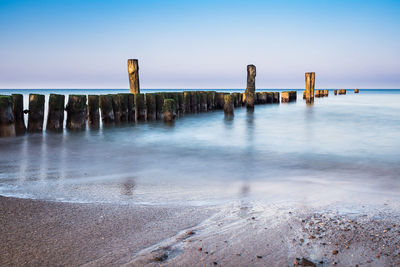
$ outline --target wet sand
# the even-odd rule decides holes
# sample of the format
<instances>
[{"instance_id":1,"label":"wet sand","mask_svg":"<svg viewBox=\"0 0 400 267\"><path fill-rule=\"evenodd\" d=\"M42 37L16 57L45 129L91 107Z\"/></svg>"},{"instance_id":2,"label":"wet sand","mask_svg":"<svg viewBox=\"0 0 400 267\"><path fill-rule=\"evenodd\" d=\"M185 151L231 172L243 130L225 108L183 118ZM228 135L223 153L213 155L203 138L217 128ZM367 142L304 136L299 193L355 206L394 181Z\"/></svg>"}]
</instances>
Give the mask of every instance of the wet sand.
<instances>
[{"instance_id":1,"label":"wet sand","mask_svg":"<svg viewBox=\"0 0 400 267\"><path fill-rule=\"evenodd\" d=\"M0 266L19 265L60 265L117 266L121 265L136 266L293 266L297 265L322 266L391 266L400 264L400 218L397 206L392 203L384 203L380 205L351 207L343 204L338 204L321 207L312 207L299 203L281 203L269 204L243 201L222 206L206 207L189 207L117 205L111 204L78 204L19 199L0 197L0 218L1 222L0 237Z\"/></svg>"}]
</instances>

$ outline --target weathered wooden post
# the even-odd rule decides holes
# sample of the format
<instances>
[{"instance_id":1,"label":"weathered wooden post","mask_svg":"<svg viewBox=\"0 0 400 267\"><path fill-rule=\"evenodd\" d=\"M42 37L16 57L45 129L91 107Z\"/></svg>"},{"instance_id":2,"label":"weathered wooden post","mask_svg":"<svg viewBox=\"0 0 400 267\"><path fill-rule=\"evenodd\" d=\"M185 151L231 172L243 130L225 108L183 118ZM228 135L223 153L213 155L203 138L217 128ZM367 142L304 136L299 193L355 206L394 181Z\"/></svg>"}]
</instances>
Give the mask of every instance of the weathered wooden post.
<instances>
[{"instance_id":1,"label":"weathered wooden post","mask_svg":"<svg viewBox=\"0 0 400 267\"><path fill-rule=\"evenodd\" d=\"M100 95L99 97L99 101L101 112L101 116L103 124L104 125L106 125L113 124L115 119L113 110L112 101L112 97L109 95Z\"/></svg>"},{"instance_id":2,"label":"weathered wooden post","mask_svg":"<svg viewBox=\"0 0 400 267\"><path fill-rule=\"evenodd\" d=\"M15 131L16 135L20 135L25 133L26 131L25 123L24 118L23 99L23 95L21 94L12 94L12 105L14 120L15 127Z\"/></svg>"},{"instance_id":3,"label":"weathered wooden post","mask_svg":"<svg viewBox=\"0 0 400 267\"><path fill-rule=\"evenodd\" d=\"M315 74L314 72L310 72L305 74L306 88L306 101L307 103L311 103L314 101L314 97L315 79Z\"/></svg>"},{"instance_id":4,"label":"weathered wooden post","mask_svg":"<svg viewBox=\"0 0 400 267\"><path fill-rule=\"evenodd\" d=\"M183 92L179 92L178 94L177 92L178 100L177 108L180 115L183 115L185 112L184 96Z\"/></svg>"},{"instance_id":5,"label":"weathered wooden post","mask_svg":"<svg viewBox=\"0 0 400 267\"><path fill-rule=\"evenodd\" d=\"M233 116L234 114L234 100L232 95L230 94L225 94L224 97L224 114L227 116Z\"/></svg>"},{"instance_id":6,"label":"weathered wooden post","mask_svg":"<svg viewBox=\"0 0 400 267\"><path fill-rule=\"evenodd\" d=\"M118 93L120 105L120 118L121 122L128 122L129 120L129 95L131 94L125 93L120 93L119 95Z\"/></svg>"},{"instance_id":7,"label":"weathered wooden post","mask_svg":"<svg viewBox=\"0 0 400 267\"><path fill-rule=\"evenodd\" d=\"M279 100L280 93L278 92L273 92L273 103L280 103L280 98Z\"/></svg>"},{"instance_id":8,"label":"weathered wooden post","mask_svg":"<svg viewBox=\"0 0 400 267\"><path fill-rule=\"evenodd\" d=\"M28 123L28 131L31 132L42 132L43 128L44 112L45 101L45 97L44 95L34 94L30 94L29 97L29 109L28 114L29 112Z\"/></svg>"},{"instance_id":9,"label":"weathered wooden post","mask_svg":"<svg viewBox=\"0 0 400 267\"><path fill-rule=\"evenodd\" d=\"M139 76L139 71L138 60L136 59L128 59L128 70L130 86L130 93L140 93Z\"/></svg>"},{"instance_id":10,"label":"weathered wooden post","mask_svg":"<svg viewBox=\"0 0 400 267\"><path fill-rule=\"evenodd\" d=\"M281 93L281 102L284 103L288 103L290 101L289 92L284 91L284 92Z\"/></svg>"},{"instance_id":11,"label":"weathered wooden post","mask_svg":"<svg viewBox=\"0 0 400 267\"><path fill-rule=\"evenodd\" d=\"M176 116L175 110L176 110L175 104L175 100L173 99L164 99L163 109L163 113L164 121L166 122L170 122L174 121L174 120Z\"/></svg>"},{"instance_id":12,"label":"weathered wooden post","mask_svg":"<svg viewBox=\"0 0 400 267\"><path fill-rule=\"evenodd\" d=\"M328 96L329 94L329 92L326 88L324 91L324 96Z\"/></svg>"},{"instance_id":13,"label":"weathered wooden post","mask_svg":"<svg viewBox=\"0 0 400 267\"><path fill-rule=\"evenodd\" d=\"M215 108L215 104L216 92L214 91L208 91L207 94L207 109L210 110L214 110Z\"/></svg>"},{"instance_id":14,"label":"weathered wooden post","mask_svg":"<svg viewBox=\"0 0 400 267\"><path fill-rule=\"evenodd\" d=\"M99 96L97 95L88 95L88 122L89 126L94 128L99 127L100 123L99 103Z\"/></svg>"},{"instance_id":15,"label":"weathered wooden post","mask_svg":"<svg viewBox=\"0 0 400 267\"><path fill-rule=\"evenodd\" d=\"M193 113L197 113L198 111L198 96L197 92L193 91L189 92L191 93L191 110Z\"/></svg>"},{"instance_id":16,"label":"weathered wooden post","mask_svg":"<svg viewBox=\"0 0 400 267\"><path fill-rule=\"evenodd\" d=\"M255 100L255 92L256 88L255 87L256 67L253 65L248 65L247 68L247 84L245 92L246 96L246 107L250 109L252 109L254 108Z\"/></svg>"},{"instance_id":17,"label":"weathered wooden post","mask_svg":"<svg viewBox=\"0 0 400 267\"><path fill-rule=\"evenodd\" d=\"M306 91L303 91L303 99L306 99Z\"/></svg>"},{"instance_id":18,"label":"weathered wooden post","mask_svg":"<svg viewBox=\"0 0 400 267\"><path fill-rule=\"evenodd\" d=\"M185 113L190 113L192 112L191 107L191 92L189 91L184 91L184 101Z\"/></svg>"},{"instance_id":19,"label":"weathered wooden post","mask_svg":"<svg viewBox=\"0 0 400 267\"><path fill-rule=\"evenodd\" d=\"M135 113L134 98L134 94L129 94L128 97L128 121L131 122L135 122Z\"/></svg>"},{"instance_id":20,"label":"weathered wooden post","mask_svg":"<svg viewBox=\"0 0 400 267\"><path fill-rule=\"evenodd\" d=\"M320 94L320 90L315 90L315 98L319 98L321 95Z\"/></svg>"},{"instance_id":21,"label":"weathered wooden post","mask_svg":"<svg viewBox=\"0 0 400 267\"><path fill-rule=\"evenodd\" d=\"M118 124L121 122L121 110L120 99L118 94L110 94L112 100L112 104L114 116L114 121L117 125Z\"/></svg>"},{"instance_id":22,"label":"weathered wooden post","mask_svg":"<svg viewBox=\"0 0 400 267\"><path fill-rule=\"evenodd\" d=\"M201 91L200 93L199 91L200 103L200 112L206 112L208 110L207 105L207 93L203 91Z\"/></svg>"},{"instance_id":23,"label":"weathered wooden post","mask_svg":"<svg viewBox=\"0 0 400 267\"><path fill-rule=\"evenodd\" d=\"M178 92L175 92L171 93L171 98L174 99L175 103L175 109L176 109L175 111L178 116L179 112L179 94ZM200 105L200 102L199 103Z\"/></svg>"},{"instance_id":24,"label":"weathered wooden post","mask_svg":"<svg viewBox=\"0 0 400 267\"><path fill-rule=\"evenodd\" d=\"M156 97L155 95L151 93L146 93L145 96L147 112L147 120L156 120L157 116L157 112L156 107L157 109L156 102Z\"/></svg>"},{"instance_id":25,"label":"weathered wooden post","mask_svg":"<svg viewBox=\"0 0 400 267\"><path fill-rule=\"evenodd\" d=\"M79 130L87 128L86 127L86 121L87 107L86 103L87 99L86 95L69 95L68 102L67 107L66 105L67 115L67 120L66 125L67 129L75 130Z\"/></svg>"},{"instance_id":26,"label":"weathered wooden post","mask_svg":"<svg viewBox=\"0 0 400 267\"><path fill-rule=\"evenodd\" d=\"M155 94L156 106L156 119L162 119L163 117L163 111L164 97L164 93L157 93Z\"/></svg>"},{"instance_id":27,"label":"weathered wooden post","mask_svg":"<svg viewBox=\"0 0 400 267\"><path fill-rule=\"evenodd\" d=\"M50 94L49 99L48 111L47 122L46 130L53 131L62 131L63 129L64 116L65 106L65 97L64 95L54 94Z\"/></svg>"},{"instance_id":28,"label":"weathered wooden post","mask_svg":"<svg viewBox=\"0 0 400 267\"><path fill-rule=\"evenodd\" d=\"M267 103L273 103L273 100L274 96L273 92L267 92Z\"/></svg>"},{"instance_id":29,"label":"weathered wooden post","mask_svg":"<svg viewBox=\"0 0 400 267\"><path fill-rule=\"evenodd\" d=\"M13 109L13 105L12 96L0 95L0 137L12 137L16 135L14 120Z\"/></svg>"},{"instance_id":30,"label":"weathered wooden post","mask_svg":"<svg viewBox=\"0 0 400 267\"><path fill-rule=\"evenodd\" d=\"M146 115L147 109L145 99L145 95L140 93L135 93L135 120L136 122L141 121L145 121L147 117L147 113Z\"/></svg>"},{"instance_id":31,"label":"weathered wooden post","mask_svg":"<svg viewBox=\"0 0 400 267\"><path fill-rule=\"evenodd\" d=\"M354 93L359 93L359 89L354 89Z\"/></svg>"},{"instance_id":32,"label":"weathered wooden post","mask_svg":"<svg viewBox=\"0 0 400 267\"><path fill-rule=\"evenodd\" d=\"M337 95L337 90L335 88L334 93L334 95Z\"/></svg>"}]
</instances>

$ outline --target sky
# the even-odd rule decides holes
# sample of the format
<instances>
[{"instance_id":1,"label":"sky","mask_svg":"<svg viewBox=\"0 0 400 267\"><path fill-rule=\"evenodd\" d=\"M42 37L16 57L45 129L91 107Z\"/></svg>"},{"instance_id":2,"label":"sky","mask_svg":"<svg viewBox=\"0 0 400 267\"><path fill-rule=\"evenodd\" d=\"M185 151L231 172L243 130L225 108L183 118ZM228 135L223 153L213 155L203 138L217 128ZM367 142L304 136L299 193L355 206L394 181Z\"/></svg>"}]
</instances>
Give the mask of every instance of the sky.
<instances>
[{"instance_id":1,"label":"sky","mask_svg":"<svg viewBox=\"0 0 400 267\"><path fill-rule=\"evenodd\" d=\"M0 88L129 88L127 58L137 58L139 62L141 88L246 88L246 65L253 64L257 67L256 87L261 88L304 88L304 72L316 71L316 88L400 88L400 0L267 0L261 1L216 0L182 1L175 0L117 1L66 0L48 1L43 0L17 1L0 0Z\"/></svg>"}]
</instances>

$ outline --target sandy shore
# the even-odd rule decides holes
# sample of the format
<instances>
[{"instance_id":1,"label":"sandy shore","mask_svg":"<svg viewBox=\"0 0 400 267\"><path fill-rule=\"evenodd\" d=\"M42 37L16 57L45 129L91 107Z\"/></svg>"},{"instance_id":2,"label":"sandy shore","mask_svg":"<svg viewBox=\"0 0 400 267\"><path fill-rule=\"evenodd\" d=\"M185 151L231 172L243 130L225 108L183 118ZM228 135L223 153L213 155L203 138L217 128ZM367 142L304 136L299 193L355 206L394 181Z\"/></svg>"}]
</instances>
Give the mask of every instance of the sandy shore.
<instances>
[{"instance_id":1,"label":"sandy shore","mask_svg":"<svg viewBox=\"0 0 400 267\"><path fill-rule=\"evenodd\" d=\"M215 207L176 207L61 203L0 197L0 218L1 222L0 235L0 266L25 265L34 266L43 265L132 266L290 266L298 265L319 266L392 266L400 264L400 217L395 207L388 204L372 207L362 207L344 212L336 206L313 208L299 204L291 203L269 205L251 202L244 202Z\"/></svg>"}]
</instances>

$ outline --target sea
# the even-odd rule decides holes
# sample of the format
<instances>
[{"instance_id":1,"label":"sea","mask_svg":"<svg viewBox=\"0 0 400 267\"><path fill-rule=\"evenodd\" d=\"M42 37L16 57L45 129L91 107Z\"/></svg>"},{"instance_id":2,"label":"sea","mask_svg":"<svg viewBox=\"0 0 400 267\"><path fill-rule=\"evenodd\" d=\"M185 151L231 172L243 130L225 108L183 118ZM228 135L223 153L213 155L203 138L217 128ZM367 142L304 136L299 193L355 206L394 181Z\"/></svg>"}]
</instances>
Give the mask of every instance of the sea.
<instances>
[{"instance_id":1,"label":"sea","mask_svg":"<svg viewBox=\"0 0 400 267\"><path fill-rule=\"evenodd\" d=\"M69 131L65 129L60 133L47 132L0 139L0 195L4 196L65 202L155 205L215 205L247 200L273 204L285 202L306 205L329 203L351 203L358 205L381 203L400 202L400 90L362 89L359 94L354 94L353 90L348 90L346 95L335 95L331 89L328 97L316 98L312 105L307 105L302 98L302 90L298 90L297 101L289 103L256 105L254 111L249 111L244 107L235 108L234 117L227 118L221 110L179 116L173 124L166 124L162 121L124 124L112 127L101 127L97 130ZM46 105L49 93L70 94L103 94L127 92L129 90L38 90L9 90L1 89L0 94L24 93L24 106L28 108L28 93L46 94ZM233 92L243 92L237 88L216 91ZM177 91L182 90L142 90L142 92ZM282 91L278 90L256 90L261 91Z\"/></svg>"}]
</instances>

